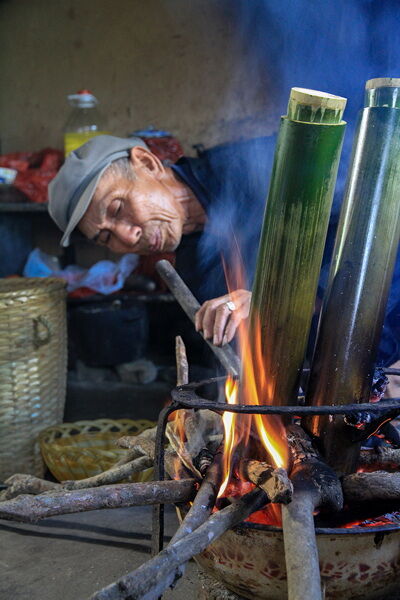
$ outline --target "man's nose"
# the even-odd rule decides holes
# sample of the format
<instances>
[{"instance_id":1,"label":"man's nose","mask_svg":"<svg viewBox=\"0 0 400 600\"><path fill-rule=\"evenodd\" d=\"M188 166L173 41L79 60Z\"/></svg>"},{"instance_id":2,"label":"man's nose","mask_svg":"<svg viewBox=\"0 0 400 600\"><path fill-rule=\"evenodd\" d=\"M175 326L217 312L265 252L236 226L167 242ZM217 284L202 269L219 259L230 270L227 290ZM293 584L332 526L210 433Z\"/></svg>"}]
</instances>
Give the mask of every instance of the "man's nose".
<instances>
[{"instance_id":1,"label":"man's nose","mask_svg":"<svg viewBox=\"0 0 400 600\"><path fill-rule=\"evenodd\" d=\"M131 244L137 244L142 236L142 228L138 226L125 223L119 223L117 228L118 236L124 243Z\"/></svg>"}]
</instances>

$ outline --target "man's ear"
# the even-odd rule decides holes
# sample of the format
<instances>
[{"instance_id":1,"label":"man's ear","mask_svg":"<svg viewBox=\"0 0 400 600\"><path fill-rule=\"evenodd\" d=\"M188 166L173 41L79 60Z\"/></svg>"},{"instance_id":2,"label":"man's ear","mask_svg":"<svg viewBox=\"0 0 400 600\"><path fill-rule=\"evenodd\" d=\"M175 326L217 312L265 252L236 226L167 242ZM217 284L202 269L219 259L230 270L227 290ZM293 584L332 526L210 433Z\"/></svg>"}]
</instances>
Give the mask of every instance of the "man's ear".
<instances>
[{"instance_id":1,"label":"man's ear","mask_svg":"<svg viewBox=\"0 0 400 600\"><path fill-rule=\"evenodd\" d=\"M149 150L140 146L137 146L130 149L130 159L133 167L136 171L141 169L145 169L157 178L161 178L165 173L165 169L163 165L159 159Z\"/></svg>"}]
</instances>

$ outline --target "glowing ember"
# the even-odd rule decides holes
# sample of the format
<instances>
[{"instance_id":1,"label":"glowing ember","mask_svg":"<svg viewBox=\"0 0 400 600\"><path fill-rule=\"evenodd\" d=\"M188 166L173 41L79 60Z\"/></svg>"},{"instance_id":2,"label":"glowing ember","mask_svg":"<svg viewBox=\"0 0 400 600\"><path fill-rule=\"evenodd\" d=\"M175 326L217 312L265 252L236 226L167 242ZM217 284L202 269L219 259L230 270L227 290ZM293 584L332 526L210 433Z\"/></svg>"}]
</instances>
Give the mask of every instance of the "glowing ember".
<instances>
[{"instance_id":1,"label":"glowing ember","mask_svg":"<svg viewBox=\"0 0 400 600\"><path fill-rule=\"evenodd\" d=\"M356 527L374 527L390 525L396 524L398 525L400 521L400 512L393 512L375 518L353 521L340 526L341 528L350 529Z\"/></svg>"}]
</instances>

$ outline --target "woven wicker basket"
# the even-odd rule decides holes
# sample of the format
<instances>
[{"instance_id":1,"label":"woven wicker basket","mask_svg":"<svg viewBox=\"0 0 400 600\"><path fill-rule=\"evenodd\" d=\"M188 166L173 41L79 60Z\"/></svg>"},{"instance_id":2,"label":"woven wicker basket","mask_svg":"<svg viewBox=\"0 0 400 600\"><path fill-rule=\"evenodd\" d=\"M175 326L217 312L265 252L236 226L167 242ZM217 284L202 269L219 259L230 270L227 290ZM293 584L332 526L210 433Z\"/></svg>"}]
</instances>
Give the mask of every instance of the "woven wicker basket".
<instances>
[{"instance_id":1,"label":"woven wicker basket","mask_svg":"<svg viewBox=\"0 0 400 600\"><path fill-rule=\"evenodd\" d=\"M55 278L0 279L0 482L18 471L43 477L44 466L37 440L38 433L45 427L62 421L65 400L66 372L67 361L65 283Z\"/></svg>"},{"instance_id":2,"label":"woven wicker basket","mask_svg":"<svg viewBox=\"0 0 400 600\"><path fill-rule=\"evenodd\" d=\"M116 447L115 443L118 438L124 435L137 435L146 429L155 425L152 421L121 419L116 420L106 419L98 419L64 424L48 428L39 434L39 442L43 457L49 469L57 480L61 481L81 479L95 475L106 470L127 454L128 450ZM129 481L147 481L153 477L153 467L132 475Z\"/></svg>"}]
</instances>

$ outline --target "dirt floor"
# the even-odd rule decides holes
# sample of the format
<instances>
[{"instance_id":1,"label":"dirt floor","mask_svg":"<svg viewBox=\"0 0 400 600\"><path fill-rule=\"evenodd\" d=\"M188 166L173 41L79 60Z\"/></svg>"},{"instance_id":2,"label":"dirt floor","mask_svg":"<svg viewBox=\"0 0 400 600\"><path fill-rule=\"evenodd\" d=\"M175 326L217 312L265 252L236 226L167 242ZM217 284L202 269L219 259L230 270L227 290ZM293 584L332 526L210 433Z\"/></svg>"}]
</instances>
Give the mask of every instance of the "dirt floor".
<instances>
[{"instance_id":1,"label":"dirt floor","mask_svg":"<svg viewBox=\"0 0 400 600\"><path fill-rule=\"evenodd\" d=\"M134 507L125 509L103 510L46 519L35 525L19 524L4 520L0 521L0 600L87 600L96 591L109 584L119 577L138 567L150 557L151 507ZM200 593L196 565L191 561L184 577L173 590L168 591L163 597L167 600L199 599ZM168 506L166 521L166 535L169 539L177 528L177 519L174 510Z\"/></svg>"}]
</instances>

